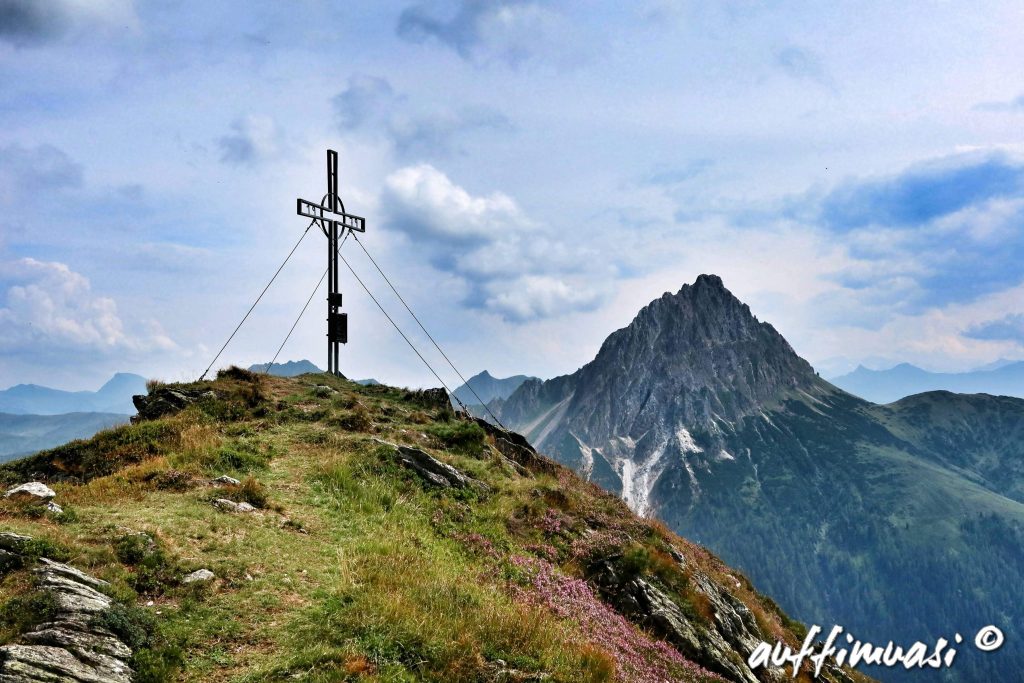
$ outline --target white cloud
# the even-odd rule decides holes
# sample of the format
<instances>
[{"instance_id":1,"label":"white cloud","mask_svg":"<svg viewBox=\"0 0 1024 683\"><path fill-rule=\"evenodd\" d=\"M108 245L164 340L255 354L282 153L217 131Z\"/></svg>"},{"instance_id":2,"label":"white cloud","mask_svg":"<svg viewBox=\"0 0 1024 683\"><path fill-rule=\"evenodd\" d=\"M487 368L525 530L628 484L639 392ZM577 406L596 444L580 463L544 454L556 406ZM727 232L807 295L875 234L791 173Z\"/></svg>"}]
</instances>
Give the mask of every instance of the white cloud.
<instances>
[{"instance_id":1,"label":"white cloud","mask_svg":"<svg viewBox=\"0 0 1024 683\"><path fill-rule=\"evenodd\" d=\"M114 353L127 351L166 350L175 348L174 342L155 324L149 322L147 331L140 335L128 331L119 315L115 300L93 294L88 279L62 263L23 258L0 266L0 279L6 286L3 303L0 307L0 349L9 353L28 351L39 353L47 349Z\"/></svg>"},{"instance_id":2,"label":"white cloud","mask_svg":"<svg viewBox=\"0 0 1024 683\"><path fill-rule=\"evenodd\" d=\"M482 197L474 197L461 187L455 184L443 173L428 163L399 169L386 178L384 203L391 211L391 225L417 238L424 237L455 244L478 243L498 239L502 232L530 229L530 224L510 197L497 191Z\"/></svg>"},{"instance_id":3,"label":"white cloud","mask_svg":"<svg viewBox=\"0 0 1024 683\"><path fill-rule=\"evenodd\" d=\"M496 292L488 296L484 303L485 308L512 320L521 321L553 317L571 311L585 311L594 309L602 302L602 298L598 292L572 286L563 280L551 276L527 275L510 281L497 283Z\"/></svg>"},{"instance_id":4,"label":"white cloud","mask_svg":"<svg viewBox=\"0 0 1024 683\"><path fill-rule=\"evenodd\" d=\"M381 203L388 226L403 233L415 241L435 267L458 276L470 287L464 303L519 322L593 308L603 300L604 290L595 284L598 269L588 251L541 233L537 224L527 218L512 198L500 192L477 197L453 182L442 172L427 163L400 169L387 177Z\"/></svg>"}]
</instances>

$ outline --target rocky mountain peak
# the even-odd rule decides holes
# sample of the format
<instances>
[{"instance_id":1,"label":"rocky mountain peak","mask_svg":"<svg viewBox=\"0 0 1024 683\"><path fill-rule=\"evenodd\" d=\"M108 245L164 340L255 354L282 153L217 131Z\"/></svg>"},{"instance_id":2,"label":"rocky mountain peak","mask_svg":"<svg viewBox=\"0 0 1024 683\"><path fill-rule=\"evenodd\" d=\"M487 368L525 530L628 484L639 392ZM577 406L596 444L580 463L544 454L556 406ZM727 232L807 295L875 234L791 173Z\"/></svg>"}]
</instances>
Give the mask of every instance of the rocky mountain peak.
<instances>
[{"instance_id":1,"label":"rocky mountain peak","mask_svg":"<svg viewBox=\"0 0 1024 683\"><path fill-rule=\"evenodd\" d=\"M629 325L609 335L595 358L575 373L540 383L525 383L500 406L501 419L518 426L540 449L546 449L622 496L637 510L643 511L659 477L669 463L684 461L695 467L706 467L709 462L735 457L727 449L727 434L740 428L743 420L784 404L787 400L814 400L836 390L820 378L771 325L757 320L748 307L732 294L719 276L704 274L674 294L666 293L643 308Z\"/></svg>"},{"instance_id":2,"label":"rocky mountain peak","mask_svg":"<svg viewBox=\"0 0 1024 683\"><path fill-rule=\"evenodd\" d=\"M762 404L779 399L793 390L815 391L821 384L810 365L802 359L771 325L758 321L747 306L736 298L717 275L700 275L692 285L684 285L677 294L665 294L642 309L630 325L610 335L594 360L579 372L579 387L588 395L610 391L619 400L626 396L636 400L638 413L627 417L632 420L651 408L669 405L685 412L687 424L706 423L720 417L731 421L757 410Z\"/></svg>"}]
</instances>

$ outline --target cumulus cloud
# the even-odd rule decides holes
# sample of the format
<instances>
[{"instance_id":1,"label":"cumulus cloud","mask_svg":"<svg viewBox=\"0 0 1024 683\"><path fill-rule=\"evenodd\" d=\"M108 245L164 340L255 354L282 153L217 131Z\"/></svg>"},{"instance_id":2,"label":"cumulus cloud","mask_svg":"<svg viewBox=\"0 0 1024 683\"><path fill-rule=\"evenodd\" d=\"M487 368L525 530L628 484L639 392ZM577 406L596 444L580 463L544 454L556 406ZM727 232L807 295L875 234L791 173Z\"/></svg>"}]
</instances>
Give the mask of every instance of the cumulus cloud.
<instances>
[{"instance_id":1,"label":"cumulus cloud","mask_svg":"<svg viewBox=\"0 0 1024 683\"><path fill-rule=\"evenodd\" d=\"M133 0L0 0L0 41L5 41L17 47L35 46L56 40L74 30L99 26L134 26L137 21Z\"/></svg>"},{"instance_id":2,"label":"cumulus cloud","mask_svg":"<svg viewBox=\"0 0 1024 683\"><path fill-rule=\"evenodd\" d=\"M457 0L454 13L442 19L435 10L436 3L421 3L408 7L401 13L396 30L400 37L411 42L420 43L435 41L453 50L464 60L482 62L497 60L515 66L543 54L563 62L575 48L571 44L572 31L562 16L541 2L534 0Z\"/></svg>"},{"instance_id":3,"label":"cumulus cloud","mask_svg":"<svg viewBox=\"0 0 1024 683\"><path fill-rule=\"evenodd\" d=\"M152 323L144 334L136 334L127 330L113 299L95 295L87 278L62 263L24 258L0 265L0 285L5 289L0 307L0 350L6 353L30 352L37 355L50 351L109 353L175 348L174 342Z\"/></svg>"},{"instance_id":4,"label":"cumulus cloud","mask_svg":"<svg viewBox=\"0 0 1024 683\"><path fill-rule=\"evenodd\" d=\"M249 165L278 156L283 148L283 133L279 126L269 117L250 115L237 120L232 124L230 133L218 139L218 145L221 151L221 161L229 164Z\"/></svg>"},{"instance_id":5,"label":"cumulus cloud","mask_svg":"<svg viewBox=\"0 0 1024 683\"><path fill-rule=\"evenodd\" d=\"M83 170L81 165L73 161L66 153L50 145L26 147L16 144L0 147L0 203L8 203L30 194L80 186L83 178Z\"/></svg>"},{"instance_id":6,"label":"cumulus cloud","mask_svg":"<svg viewBox=\"0 0 1024 683\"><path fill-rule=\"evenodd\" d=\"M1010 341L1024 345L1024 314L1014 313L1001 318L980 323L971 327L965 332L965 336L975 339L998 341Z\"/></svg>"},{"instance_id":7,"label":"cumulus cloud","mask_svg":"<svg viewBox=\"0 0 1024 683\"><path fill-rule=\"evenodd\" d=\"M472 105L423 111L415 110L407 98L397 93L386 79L364 75L356 75L350 79L346 89L333 98L333 104L339 127L345 131L362 129L379 132L387 138L397 152L403 156L430 155L445 155L457 150L459 141L474 131L493 130L510 130L512 126L506 117L492 108Z\"/></svg>"},{"instance_id":8,"label":"cumulus cloud","mask_svg":"<svg viewBox=\"0 0 1024 683\"><path fill-rule=\"evenodd\" d=\"M543 233L539 226L526 217L513 199L498 191L485 196L474 196L450 180L444 173L426 163L398 170L386 179L381 201L388 227L410 237L423 249L433 266L461 278L469 287L465 305L491 312L513 321L521 322L595 308L603 299L604 291L595 285L589 255Z\"/></svg>"}]
</instances>

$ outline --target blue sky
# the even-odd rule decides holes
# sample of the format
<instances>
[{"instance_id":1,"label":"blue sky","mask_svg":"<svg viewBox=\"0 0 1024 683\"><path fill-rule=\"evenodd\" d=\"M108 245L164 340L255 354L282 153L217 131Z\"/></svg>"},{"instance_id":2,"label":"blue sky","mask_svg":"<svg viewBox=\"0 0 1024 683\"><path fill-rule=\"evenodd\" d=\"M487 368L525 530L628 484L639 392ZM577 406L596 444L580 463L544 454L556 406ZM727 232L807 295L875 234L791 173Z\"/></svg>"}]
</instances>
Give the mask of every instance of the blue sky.
<instances>
[{"instance_id":1,"label":"blue sky","mask_svg":"<svg viewBox=\"0 0 1024 683\"><path fill-rule=\"evenodd\" d=\"M661 0L615 3L470 0L384 2L190 3L120 0L0 0L0 387L23 381L90 389L118 369L175 381L199 375L306 225L294 213L295 196L317 199L324 191L324 149L341 154L341 195L349 210L368 218L367 246L464 371L551 376L576 369L647 301L711 271L828 377L863 363L877 368L906 360L932 369L957 370L1024 355L1024 40L1024 10L1018 2L692 2ZM222 359L245 364L269 359L323 271L323 236L312 231ZM349 375L412 385L436 384L347 273L342 282L352 332L342 365ZM318 296L281 357L323 361L322 297ZM401 312L360 252L348 245L345 252L392 312Z\"/></svg>"}]
</instances>

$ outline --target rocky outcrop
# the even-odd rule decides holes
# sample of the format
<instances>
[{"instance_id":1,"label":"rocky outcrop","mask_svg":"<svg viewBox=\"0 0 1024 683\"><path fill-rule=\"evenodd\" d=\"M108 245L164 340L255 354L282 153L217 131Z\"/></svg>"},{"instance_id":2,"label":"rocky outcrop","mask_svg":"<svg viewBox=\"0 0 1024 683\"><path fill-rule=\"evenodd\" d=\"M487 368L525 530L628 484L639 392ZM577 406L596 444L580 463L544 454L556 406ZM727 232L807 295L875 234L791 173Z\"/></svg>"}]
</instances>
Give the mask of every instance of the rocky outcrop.
<instances>
[{"instance_id":1,"label":"rocky outcrop","mask_svg":"<svg viewBox=\"0 0 1024 683\"><path fill-rule=\"evenodd\" d=\"M417 404L425 408L435 409L447 414L453 414L453 411L448 393L444 388L430 388L428 389L406 391L403 400Z\"/></svg>"},{"instance_id":2,"label":"rocky outcrop","mask_svg":"<svg viewBox=\"0 0 1024 683\"><path fill-rule=\"evenodd\" d=\"M419 475L428 485L440 488L456 488L473 489L483 493L490 490L489 486L483 482L469 476L457 469L432 457L423 450L403 445L398 445L376 438L376 442L392 449L398 463Z\"/></svg>"},{"instance_id":3,"label":"rocky outcrop","mask_svg":"<svg viewBox=\"0 0 1024 683\"><path fill-rule=\"evenodd\" d=\"M0 683L131 683L132 673L129 663L133 652L115 634L99 624L97 618L113 606L113 599L101 592L108 584L68 565L42 558L40 567L34 570L38 589L52 596L55 607L53 618L20 637L19 642L0 647ZM32 539L8 533L0 535L0 545L5 553L16 557Z\"/></svg>"},{"instance_id":4,"label":"rocky outcrop","mask_svg":"<svg viewBox=\"0 0 1024 683\"><path fill-rule=\"evenodd\" d=\"M136 416L132 416L132 422L155 419L179 412L189 405L205 399L216 399L216 393L207 389L186 389L179 387L162 386L157 388L147 395L134 395L132 400L138 412Z\"/></svg>"},{"instance_id":5,"label":"rocky outcrop","mask_svg":"<svg viewBox=\"0 0 1024 683\"><path fill-rule=\"evenodd\" d=\"M501 455L513 463L531 472L554 474L560 467L553 461L537 452L525 437L520 434L503 429L482 418L474 417L474 421L493 437L495 446Z\"/></svg>"},{"instance_id":6,"label":"rocky outcrop","mask_svg":"<svg viewBox=\"0 0 1024 683\"><path fill-rule=\"evenodd\" d=\"M648 579L637 577L628 579L618 576L612 562L606 560L596 567L594 578L602 595L622 613L674 645L684 656L735 683L780 683L792 679L790 670L777 667L760 668L755 671L748 666L747 660L761 642L773 642L773 637L762 632L749 607L704 573L692 567L688 571L693 588L706 602L711 615L710 622L691 618L675 599ZM829 662L816 680L826 683L851 683L850 676Z\"/></svg>"}]
</instances>

